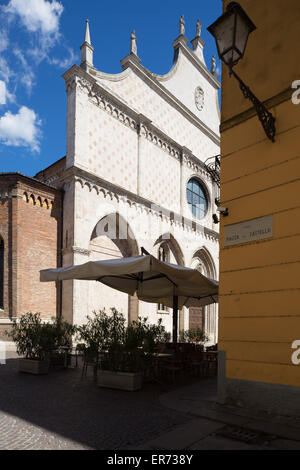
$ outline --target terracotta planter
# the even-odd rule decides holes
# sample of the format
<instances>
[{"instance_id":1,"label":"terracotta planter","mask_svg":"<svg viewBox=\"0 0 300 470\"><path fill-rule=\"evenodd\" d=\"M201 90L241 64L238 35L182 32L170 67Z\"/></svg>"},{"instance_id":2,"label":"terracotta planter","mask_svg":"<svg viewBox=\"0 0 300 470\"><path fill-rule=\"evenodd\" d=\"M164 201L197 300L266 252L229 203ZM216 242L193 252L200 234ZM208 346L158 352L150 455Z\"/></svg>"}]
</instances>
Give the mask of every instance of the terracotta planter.
<instances>
[{"instance_id":1,"label":"terracotta planter","mask_svg":"<svg viewBox=\"0 0 300 470\"><path fill-rule=\"evenodd\" d=\"M29 373L37 375L48 374L49 370L50 361L48 360L40 360L42 361L36 360L28 359L22 358L24 359L19 359L19 372L22 372Z\"/></svg>"},{"instance_id":2,"label":"terracotta planter","mask_svg":"<svg viewBox=\"0 0 300 470\"><path fill-rule=\"evenodd\" d=\"M100 387L111 388L130 391L134 391L138 390L142 388L142 384L143 374L141 373L118 372L110 371L105 371L101 370L98 374L98 386Z\"/></svg>"}]
</instances>

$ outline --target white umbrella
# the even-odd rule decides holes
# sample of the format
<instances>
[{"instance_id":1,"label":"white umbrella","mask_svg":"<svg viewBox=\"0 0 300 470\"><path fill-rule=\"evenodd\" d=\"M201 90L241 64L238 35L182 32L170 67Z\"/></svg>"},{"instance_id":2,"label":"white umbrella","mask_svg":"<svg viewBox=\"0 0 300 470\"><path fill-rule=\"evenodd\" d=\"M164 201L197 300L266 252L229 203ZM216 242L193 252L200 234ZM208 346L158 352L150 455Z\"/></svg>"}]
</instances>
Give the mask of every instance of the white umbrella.
<instances>
[{"instance_id":1,"label":"white umbrella","mask_svg":"<svg viewBox=\"0 0 300 470\"><path fill-rule=\"evenodd\" d=\"M173 308L173 342L177 341L178 310L184 306L189 307L197 307L211 304L218 301L218 282L206 277L196 270L160 261L151 255L88 262L83 264L55 269L40 270L40 281L45 282L75 279L82 280L94 280L99 281L108 286L130 295L136 294L140 300L153 303L160 303Z\"/></svg>"}]
</instances>

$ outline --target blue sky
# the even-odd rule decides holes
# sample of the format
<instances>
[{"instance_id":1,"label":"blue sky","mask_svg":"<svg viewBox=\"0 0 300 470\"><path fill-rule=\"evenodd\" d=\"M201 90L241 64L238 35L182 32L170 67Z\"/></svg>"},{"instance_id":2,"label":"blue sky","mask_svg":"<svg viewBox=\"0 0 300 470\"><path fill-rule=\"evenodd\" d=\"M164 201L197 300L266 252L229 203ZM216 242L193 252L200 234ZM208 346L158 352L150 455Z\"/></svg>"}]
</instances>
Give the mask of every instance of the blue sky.
<instances>
[{"instance_id":1,"label":"blue sky","mask_svg":"<svg viewBox=\"0 0 300 470\"><path fill-rule=\"evenodd\" d=\"M117 73L121 71L120 60L129 53L129 40L131 31L135 28L137 39L138 53L143 65L155 73L162 74L167 73L171 67L173 56L172 42L178 36L180 15L184 14L187 39L194 39L196 22L199 17L202 24L202 37L206 43L205 50L206 64L210 66L211 56L216 53L215 42L205 28L221 15L222 0L153 0L149 2L138 0L118 0L112 1L86 0L0 0L0 172L17 171L31 176L65 155L66 149L66 96L64 82L61 75L75 63L80 64L80 46L83 42L85 22L86 17L90 20L91 41L95 49L94 56L94 64L99 70L109 73Z\"/></svg>"}]
</instances>

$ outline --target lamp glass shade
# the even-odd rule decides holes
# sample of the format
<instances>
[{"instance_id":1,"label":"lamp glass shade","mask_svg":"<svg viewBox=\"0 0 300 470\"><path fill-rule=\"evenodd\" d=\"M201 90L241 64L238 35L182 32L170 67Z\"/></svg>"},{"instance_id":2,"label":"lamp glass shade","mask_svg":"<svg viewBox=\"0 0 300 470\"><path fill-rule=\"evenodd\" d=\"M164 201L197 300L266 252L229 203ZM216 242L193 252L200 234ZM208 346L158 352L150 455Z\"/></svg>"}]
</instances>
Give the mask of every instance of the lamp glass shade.
<instances>
[{"instance_id":1,"label":"lamp glass shade","mask_svg":"<svg viewBox=\"0 0 300 470\"><path fill-rule=\"evenodd\" d=\"M226 11L217 21L206 29L215 37L219 57L224 63L230 67L234 66L244 55L249 35L256 27L239 4L235 2L231 2L228 6Z\"/></svg>"}]
</instances>

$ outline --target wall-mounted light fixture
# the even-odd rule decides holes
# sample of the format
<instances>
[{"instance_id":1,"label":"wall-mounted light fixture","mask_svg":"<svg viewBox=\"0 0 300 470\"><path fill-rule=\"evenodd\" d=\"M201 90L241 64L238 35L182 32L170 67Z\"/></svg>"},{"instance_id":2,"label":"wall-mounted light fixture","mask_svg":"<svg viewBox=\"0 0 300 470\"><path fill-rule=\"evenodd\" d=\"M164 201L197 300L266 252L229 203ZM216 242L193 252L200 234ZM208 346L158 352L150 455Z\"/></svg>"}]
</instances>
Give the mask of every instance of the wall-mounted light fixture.
<instances>
[{"instance_id":1,"label":"wall-mounted light fixture","mask_svg":"<svg viewBox=\"0 0 300 470\"><path fill-rule=\"evenodd\" d=\"M217 209L217 213L218 212L224 216L228 216L229 212L228 213L228 208L222 207L218 207Z\"/></svg>"},{"instance_id":2,"label":"wall-mounted light fixture","mask_svg":"<svg viewBox=\"0 0 300 470\"><path fill-rule=\"evenodd\" d=\"M211 25L207 29L214 37L216 42L219 58L229 69L230 76L233 75L238 81L241 89L245 98L250 100L253 104L267 136L273 142L275 142L276 129L274 116L268 111L264 105L253 93L250 89L235 72L233 68L244 55L249 35L256 29L256 27L241 6L236 2L230 2L227 7L226 12Z\"/></svg>"},{"instance_id":3,"label":"wall-mounted light fixture","mask_svg":"<svg viewBox=\"0 0 300 470\"><path fill-rule=\"evenodd\" d=\"M228 216L229 214L228 208L220 206L220 202L219 198L215 198L215 203L217 207L217 211L218 213L223 215L224 216ZM217 224L219 223L219 219L217 214L213 214L213 221L216 225Z\"/></svg>"},{"instance_id":4,"label":"wall-mounted light fixture","mask_svg":"<svg viewBox=\"0 0 300 470\"><path fill-rule=\"evenodd\" d=\"M219 224L219 219L217 215L218 214L213 214L213 216L212 216L214 224Z\"/></svg>"}]
</instances>

